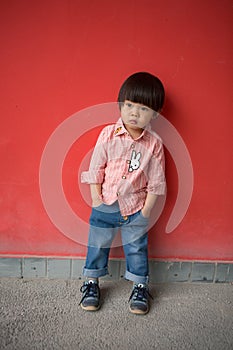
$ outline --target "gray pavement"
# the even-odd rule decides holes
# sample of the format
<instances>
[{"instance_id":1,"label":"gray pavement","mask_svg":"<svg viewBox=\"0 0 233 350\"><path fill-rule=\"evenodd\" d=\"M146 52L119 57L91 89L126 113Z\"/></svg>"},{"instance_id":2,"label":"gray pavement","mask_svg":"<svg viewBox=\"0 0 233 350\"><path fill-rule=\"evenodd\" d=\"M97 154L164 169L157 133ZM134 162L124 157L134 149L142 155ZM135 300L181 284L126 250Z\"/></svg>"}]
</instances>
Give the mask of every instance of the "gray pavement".
<instances>
[{"instance_id":1,"label":"gray pavement","mask_svg":"<svg viewBox=\"0 0 233 350\"><path fill-rule=\"evenodd\" d=\"M11 349L28 350L39 349L90 350L94 349L125 350L149 349L168 350L189 350L233 350L233 284L177 283L151 285L151 292L154 298L152 302L150 312L145 316L139 316L128 313L128 299L131 289L131 283L123 280L118 282L106 281L101 281L102 301L102 308L96 312L86 312L79 307L81 280L59 280L37 279L30 280L7 278L1 278L0 283L0 294L1 300L0 313L0 349Z\"/></svg>"}]
</instances>

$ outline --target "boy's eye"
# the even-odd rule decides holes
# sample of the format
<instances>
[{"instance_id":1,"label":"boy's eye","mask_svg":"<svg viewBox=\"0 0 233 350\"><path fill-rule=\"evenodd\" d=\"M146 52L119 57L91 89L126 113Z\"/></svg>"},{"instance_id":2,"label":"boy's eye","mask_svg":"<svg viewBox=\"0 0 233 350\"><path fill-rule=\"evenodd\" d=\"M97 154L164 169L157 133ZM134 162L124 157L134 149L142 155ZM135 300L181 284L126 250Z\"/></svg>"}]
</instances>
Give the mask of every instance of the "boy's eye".
<instances>
[{"instance_id":1,"label":"boy's eye","mask_svg":"<svg viewBox=\"0 0 233 350\"><path fill-rule=\"evenodd\" d=\"M146 107L142 106L141 109L142 111L147 112L149 109Z\"/></svg>"},{"instance_id":2,"label":"boy's eye","mask_svg":"<svg viewBox=\"0 0 233 350\"><path fill-rule=\"evenodd\" d=\"M131 106L132 108L132 103L128 102L124 103L126 104L126 106L130 108Z\"/></svg>"},{"instance_id":3,"label":"boy's eye","mask_svg":"<svg viewBox=\"0 0 233 350\"><path fill-rule=\"evenodd\" d=\"M132 103L127 101L126 103L125 101L125 106L128 108L133 108L135 106L143 112L148 112L150 110L147 106L141 105L141 106L137 104Z\"/></svg>"}]
</instances>

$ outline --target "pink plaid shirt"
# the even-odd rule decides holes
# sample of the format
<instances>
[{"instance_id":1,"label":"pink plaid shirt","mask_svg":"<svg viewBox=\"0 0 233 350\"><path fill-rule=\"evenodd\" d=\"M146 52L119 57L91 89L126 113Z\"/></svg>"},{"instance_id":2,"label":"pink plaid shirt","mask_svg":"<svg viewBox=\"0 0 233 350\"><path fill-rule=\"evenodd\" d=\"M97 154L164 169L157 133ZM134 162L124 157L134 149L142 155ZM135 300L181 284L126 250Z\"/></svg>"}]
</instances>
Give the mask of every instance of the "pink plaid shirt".
<instances>
[{"instance_id":1,"label":"pink plaid shirt","mask_svg":"<svg viewBox=\"0 0 233 350\"><path fill-rule=\"evenodd\" d=\"M102 198L104 203L109 205L118 200L121 213L124 216L130 215L142 209L148 192L149 193L160 195L165 194L166 184L164 170L164 155L162 142L159 136L152 130L150 124L145 128L139 138L133 139L129 134L120 118L115 124L104 127L100 134L93 152L90 164L89 171L82 172L81 177L81 182L90 184L98 183L102 183Z\"/></svg>"}]
</instances>

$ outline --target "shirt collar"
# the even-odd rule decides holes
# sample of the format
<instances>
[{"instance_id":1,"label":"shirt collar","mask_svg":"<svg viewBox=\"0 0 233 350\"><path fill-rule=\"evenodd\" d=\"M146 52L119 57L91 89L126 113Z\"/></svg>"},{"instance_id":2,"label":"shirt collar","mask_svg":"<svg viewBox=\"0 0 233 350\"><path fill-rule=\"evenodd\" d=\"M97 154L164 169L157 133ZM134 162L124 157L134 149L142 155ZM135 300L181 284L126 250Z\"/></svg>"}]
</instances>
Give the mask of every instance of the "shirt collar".
<instances>
[{"instance_id":1,"label":"shirt collar","mask_svg":"<svg viewBox=\"0 0 233 350\"><path fill-rule=\"evenodd\" d=\"M125 127L123 123L122 118L119 118L115 125L115 130L114 132L115 136L118 136L128 132ZM150 122L144 129L142 133L137 139L137 140L143 137L146 132L146 131L150 131L151 129L151 127Z\"/></svg>"},{"instance_id":2,"label":"shirt collar","mask_svg":"<svg viewBox=\"0 0 233 350\"><path fill-rule=\"evenodd\" d=\"M121 134L127 133L127 131L124 126L123 122L121 118L119 118L115 125L115 129L114 134L116 136L123 135Z\"/></svg>"}]
</instances>

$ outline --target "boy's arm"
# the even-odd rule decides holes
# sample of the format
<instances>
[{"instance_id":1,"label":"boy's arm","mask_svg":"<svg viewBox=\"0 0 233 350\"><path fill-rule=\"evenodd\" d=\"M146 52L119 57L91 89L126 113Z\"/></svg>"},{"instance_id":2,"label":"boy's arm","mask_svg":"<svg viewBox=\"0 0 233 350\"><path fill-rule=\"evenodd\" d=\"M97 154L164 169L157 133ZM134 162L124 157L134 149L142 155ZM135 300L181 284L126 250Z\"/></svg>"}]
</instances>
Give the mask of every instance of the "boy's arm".
<instances>
[{"instance_id":1,"label":"boy's arm","mask_svg":"<svg viewBox=\"0 0 233 350\"><path fill-rule=\"evenodd\" d=\"M96 144L93 151L90 163L89 170L87 171L83 171L81 174L81 182L83 183L92 184L97 185L95 184L100 184L103 182L106 164L107 162L107 132L105 127L101 132L99 136Z\"/></svg>"},{"instance_id":2,"label":"boy's arm","mask_svg":"<svg viewBox=\"0 0 233 350\"><path fill-rule=\"evenodd\" d=\"M155 204L158 195L162 195L165 194L166 190L165 167L165 163L163 147L162 142L158 142L156 148L152 157L150 161L148 173L147 175L149 179L147 189L147 194L143 209L142 210L142 216L149 218L151 211Z\"/></svg>"},{"instance_id":3,"label":"boy's arm","mask_svg":"<svg viewBox=\"0 0 233 350\"><path fill-rule=\"evenodd\" d=\"M157 195L156 194L148 193L147 192L147 196L144 204L144 207L143 207L141 212L144 217L149 218L151 211L153 207L154 206L157 199Z\"/></svg>"},{"instance_id":4,"label":"boy's arm","mask_svg":"<svg viewBox=\"0 0 233 350\"><path fill-rule=\"evenodd\" d=\"M90 184L90 188L92 201L92 207L96 207L103 203L102 198L102 184L98 184L99 183L95 184Z\"/></svg>"}]
</instances>

